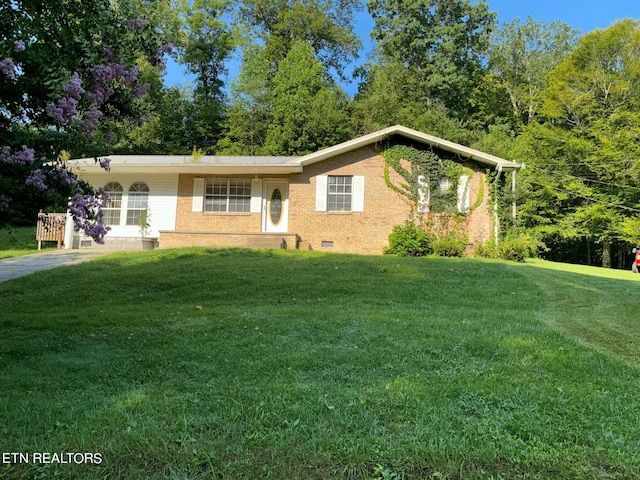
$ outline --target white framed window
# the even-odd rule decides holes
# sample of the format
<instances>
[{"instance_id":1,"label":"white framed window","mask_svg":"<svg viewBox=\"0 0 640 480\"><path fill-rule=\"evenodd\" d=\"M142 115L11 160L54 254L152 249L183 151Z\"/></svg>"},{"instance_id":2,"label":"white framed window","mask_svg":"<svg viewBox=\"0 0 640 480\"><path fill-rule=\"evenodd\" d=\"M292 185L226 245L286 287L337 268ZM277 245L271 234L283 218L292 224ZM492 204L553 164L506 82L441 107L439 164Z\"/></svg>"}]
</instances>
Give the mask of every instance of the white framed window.
<instances>
[{"instance_id":1,"label":"white framed window","mask_svg":"<svg viewBox=\"0 0 640 480\"><path fill-rule=\"evenodd\" d=\"M210 178L206 179L204 195L204 212L251 212L251 179Z\"/></svg>"},{"instance_id":2,"label":"white framed window","mask_svg":"<svg viewBox=\"0 0 640 480\"><path fill-rule=\"evenodd\" d=\"M327 206L327 211L352 211L353 178L352 176L329 176L328 179Z\"/></svg>"},{"instance_id":3,"label":"white framed window","mask_svg":"<svg viewBox=\"0 0 640 480\"><path fill-rule=\"evenodd\" d=\"M316 176L316 211L341 212L364 212L364 190L365 176L337 176Z\"/></svg>"},{"instance_id":4,"label":"white framed window","mask_svg":"<svg viewBox=\"0 0 640 480\"><path fill-rule=\"evenodd\" d=\"M148 207L149 188L147 184L143 182L136 182L130 186L128 192L126 225L139 225L142 214Z\"/></svg>"},{"instance_id":5,"label":"white framed window","mask_svg":"<svg viewBox=\"0 0 640 480\"><path fill-rule=\"evenodd\" d=\"M103 189L108 196L108 199L103 204L102 210L103 212L103 221L105 225L118 225L120 224L123 193L123 189L122 185L116 182L110 182L105 185Z\"/></svg>"}]
</instances>

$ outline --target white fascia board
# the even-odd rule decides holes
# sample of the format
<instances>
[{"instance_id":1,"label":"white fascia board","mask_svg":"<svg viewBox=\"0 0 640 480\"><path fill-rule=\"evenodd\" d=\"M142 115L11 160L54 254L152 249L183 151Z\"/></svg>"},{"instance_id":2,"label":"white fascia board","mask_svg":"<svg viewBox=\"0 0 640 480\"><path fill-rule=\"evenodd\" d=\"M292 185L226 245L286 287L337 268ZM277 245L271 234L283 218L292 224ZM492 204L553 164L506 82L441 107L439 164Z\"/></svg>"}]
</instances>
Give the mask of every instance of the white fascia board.
<instances>
[{"instance_id":1,"label":"white fascia board","mask_svg":"<svg viewBox=\"0 0 640 480\"><path fill-rule=\"evenodd\" d=\"M273 174L289 174L302 172L302 166L289 164L269 165L201 165L197 164L187 165L174 165L158 164L160 165L111 164L110 169L110 173L178 173L187 174L191 173L206 174L256 174L260 175ZM72 171L87 173L96 173L105 171L98 165L76 165L70 162L69 166Z\"/></svg>"},{"instance_id":2,"label":"white fascia board","mask_svg":"<svg viewBox=\"0 0 640 480\"><path fill-rule=\"evenodd\" d=\"M375 143L383 141L393 135L400 135L412 140L439 148L463 156L468 159L472 160L505 170L513 170L521 168L520 164L513 162L452 142L430 135L400 125L396 125L319 151L310 154L300 158L299 162L303 167L326 159L347 152Z\"/></svg>"}]
</instances>

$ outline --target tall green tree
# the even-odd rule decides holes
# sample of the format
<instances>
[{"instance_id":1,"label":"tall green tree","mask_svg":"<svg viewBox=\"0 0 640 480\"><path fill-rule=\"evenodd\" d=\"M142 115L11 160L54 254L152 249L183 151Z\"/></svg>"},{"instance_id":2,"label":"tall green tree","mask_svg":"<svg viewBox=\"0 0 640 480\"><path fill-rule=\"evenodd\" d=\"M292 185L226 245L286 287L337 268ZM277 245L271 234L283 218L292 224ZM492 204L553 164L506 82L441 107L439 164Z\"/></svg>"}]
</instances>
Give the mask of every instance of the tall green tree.
<instances>
[{"instance_id":1,"label":"tall green tree","mask_svg":"<svg viewBox=\"0 0 640 480\"><path fill-rule=\"evenodd\" d=\"M356 56L362 42L353 30L353 13L361 8L361 0L244 0L238 3L237 16L240 23L245 25L252 36L256 37L264 47L263 55L275 66L286 57L295 41L306 41L312 46L316 56L326 68L342 75L344 66Z\"/></svg>"},{"instance_id":2,"label":"tall green tree","mask_svg":"<svg viewBox=\"0 0 640 480\"><path fill-rule=\"evenodd\" d=\"M545 229L557 236L578 239L592 239L602 251L602 262L605 267L611 264L611 245L617 242L640 242L640 232L628 229L640 212L640 190L638 186L640 126L640 22L625 20L614 24L606 30L597 30L583 36L573 51L550 72L538 122L533 122L528 129L535 153L529 164L528 174L540 187L534 194L531 202L554 206Z\"/></svg>"},{"instance_id":3,"label":"tall green tree","mask_svg":"<svg viewBox=\"0 0 640 480\"><path fill-rule=\"evenodd\" d=\"M360 5L360 1L332 0L245 0L239 3L235 13L246 29L242 66L239 75L232 84L230 100L226 114L225 135L218 145L219 151L230 154L251 154L264 151L269 141L268 151L274 151L275 142L283 145L282 140L275 141L274 125L267 142L268 131L277 111L281 121L278 128L284 128L285 120L275 94L278 72L281 65L288 65L285 61L294 47L302 42L310 46L313 54L322 67L324 77L328 80L331 75L342 76L345 64L356 55L361 42L353 30L353 13ZM307 110L306 104L308 100L299 95L289 99L294 102L301 101L300 105L293 103L287 106L292 114L299 107L301 112ZM299 121L320 123L320 119L299 116ZM323 121L327 121L341 116L330 115L325 107ZM330 104L341 103L340 94L336 92L337 98L326 98ZM343 127L340 123L332 127L339 133ZM313 144L301 150L313 149ZM308 114L317 114L313 111Z\"/></svg>"},{"instance_id":4,"label":"tall green tree","mask_svg":"<svg viewBox=\"0 0 640 480\"><path fill-rule=\"evenodd\" d=\"M358 92L351 104L353 131L357 134L366 134L396 124L400 124L460 143L469 144L476 140L476 135L469 123L454 117L443 103L436 101L425 102L416 80L403 64L397 62L385 63L378 61L367 65L364 81L360 84Z\"/></svg>"},{"instance_id":5,"label":"tall green tree","mask_svg":"<svg viewBox=\"0 0 640 480\"><path fill-rule=\"evenodd\" d=\"M279 63L278 70L273 81L274 86L272 108L272 120L267 130L264 152L273 155L303 155L347 140L349 136L348 121L345 108L347 103L347 96L335 83L327 77L325 68L315 56L312 46L305 42L298 42L292 45L288 55Z\"/></svg>"},{"instance_id":6,"label":"tall green tree","mask_svg":"<svg viewBox=\"0 0 640 480\"><path fill-rule=\"evenodd\" d=\"M195 87L193 93L193 106L186 121L192 134L188 136L194 147L212 154L221 135L225 97L223 90L224 84L223 77L226 73L226 62L237 45L238 39L234 28L222 19L228 13L232 3L227 0L182 0L181 10L186 40L178 55L179 62L186 66L187 71L195 75Z\"/></svg>"},{"instance_id":7,"label":"tall green tree","mask_svg":"<svg viewBox=\"0 0 640 480\"><path fill-rule=\"evenodd\" d=\"M492 33L489 55L490 79L506 92L512 114L511 119L517 127L531 123L539 112L542 104L542 96L546 86L546 76L574 47L578 32L565 23L558 21L550 23L528 17L522 24L519 19L506 23Z\"/></svg>"},{"instance_id":8,"label":"tall green tree","mask_svg":"<svg viewBox=\"0 0 640 480\"><path fill-rule=\"evenodd\" d=\"M136 128L121 125L120 142L115 146L114 153L176 153L187 154L196 148L207 153L213 153L221 134L225 107L224 77L227 73L226 63L237 44L239 37L236 28L227 21L232 2L226 0L158 0L146 5L146 14L159 24L173 43L173 57L194 79L192 88L176 87L167 88L160 82L152 82L145 104L147 113L145 122Z\"/></svg>"},{"instance_id":9,"label":"tall green tree","mask_svg":"<svg viewBox=\"0 0 640 480\"><path fill-rule=\"evenodd\" d=\"M272 80L274 72L270 62L264 52L264 45L250 44L244 48L242 66L238 75L231 83L230 94L230 100L227 106L225 125L226 131L224 136L218 143L218 152L230 155L255 155L265 147L267 131L273 117L271 110L273 99L273 93Z\"/></svg>"},{"instance_id":10,"label":"tall green tree","mask_svg":"<svg viewBox=\"0 0 640 480\"><path fill-rule=\"evenodd\" d=\"M367 6L376 24L371 36L377 43L379 56L386 63L394 62L405 66L421 103L426 106L431 102L441 102L456 118L467 118L474 113L473 93L483 80L490 33L495 24L495 14L490 12L484 0L474 3L468 0L369 0Z\"/></svg>"}]
</instances>

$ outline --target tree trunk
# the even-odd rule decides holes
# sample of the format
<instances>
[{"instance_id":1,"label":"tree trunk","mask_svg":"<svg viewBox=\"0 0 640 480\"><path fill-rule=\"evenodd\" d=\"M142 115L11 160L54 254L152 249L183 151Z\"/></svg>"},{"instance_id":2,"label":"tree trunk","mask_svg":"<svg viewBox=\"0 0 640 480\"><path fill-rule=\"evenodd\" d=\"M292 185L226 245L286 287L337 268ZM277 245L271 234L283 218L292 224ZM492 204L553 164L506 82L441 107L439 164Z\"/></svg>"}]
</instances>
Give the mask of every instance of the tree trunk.
<instances>
[{"instance_id":1,"label":"tree trunk","mask_svg":"<svg viewBox=\"0 0 640 480\"><path fill-rule=\"evenodd\" d=\"M591 264L591 250L590 237L588 236L586 236L586 259L587 263L586 264L590 266Z\"/></svg>"},{"instance_id":2,"label":"tree trunk","mask_svg":"<svg viewBox=\"0 0 640 480\"><path fill-rule=\"evenodd\" d=\"M602 267L607 268L611 268L611 241L607 239L603 241Z\"/></svg>"}]
</instances>

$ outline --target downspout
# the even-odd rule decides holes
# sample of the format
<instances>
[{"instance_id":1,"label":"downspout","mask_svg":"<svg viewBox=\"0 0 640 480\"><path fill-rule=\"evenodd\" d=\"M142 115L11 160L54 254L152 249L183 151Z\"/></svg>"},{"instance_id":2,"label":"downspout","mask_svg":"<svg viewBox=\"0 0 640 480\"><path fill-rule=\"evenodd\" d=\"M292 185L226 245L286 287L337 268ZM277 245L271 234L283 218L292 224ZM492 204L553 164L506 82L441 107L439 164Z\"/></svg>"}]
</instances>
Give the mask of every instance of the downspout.
<instances>
[{"instance_id":1,"label":"downspout","mask_svg":"<svg viewBox=\"0 0 640 480\"><path fill-rule=\"evenodd\" d=\"M515 226L515 223L517 216L516 193L517 181L517 171L515 168L512 173L512 216Z\"/></svg>"}]
</instances>

